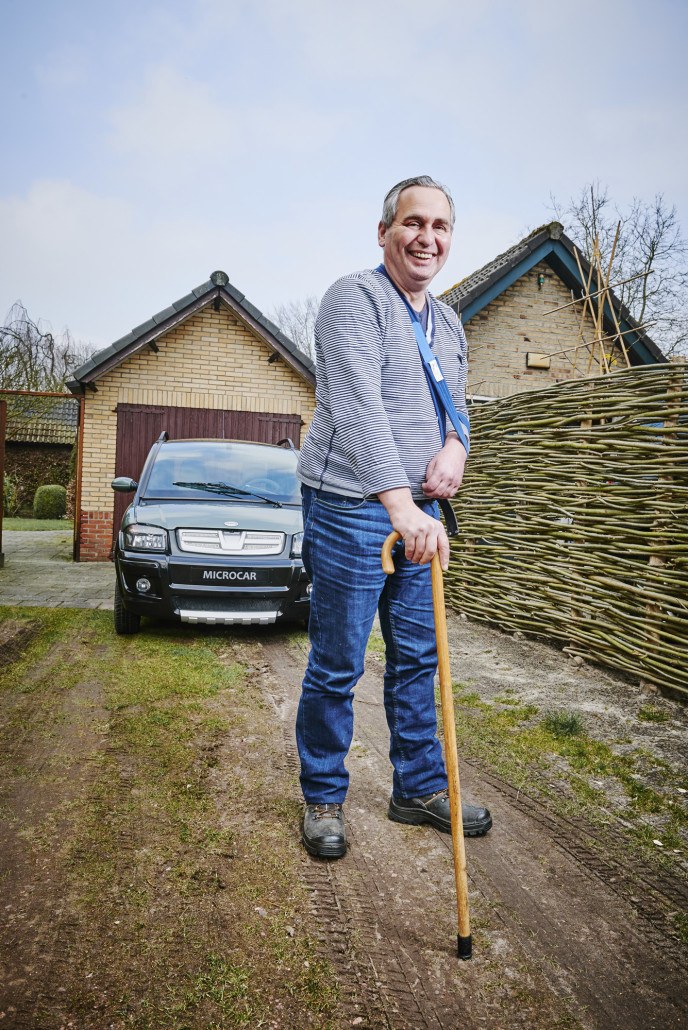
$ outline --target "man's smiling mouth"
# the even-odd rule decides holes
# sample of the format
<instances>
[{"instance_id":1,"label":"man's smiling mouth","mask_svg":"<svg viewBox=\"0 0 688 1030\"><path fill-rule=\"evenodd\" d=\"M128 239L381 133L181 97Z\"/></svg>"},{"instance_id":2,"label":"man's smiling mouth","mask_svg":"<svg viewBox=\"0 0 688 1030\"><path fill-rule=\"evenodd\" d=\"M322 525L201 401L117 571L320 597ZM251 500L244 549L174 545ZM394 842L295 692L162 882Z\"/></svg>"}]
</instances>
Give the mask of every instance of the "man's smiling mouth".
<instances>
[{"instance_id":1,"label":"man's smiling mouth","mask_svg":"<svg viewBox=\"0 0 688 1030\"><path fill-rule=\"evenodd\" d=\"M427 252L421 252L417 251L415 252L410 252L412 257L425 260L434 258L437 255Z\"/></svg>"}]
</instances>

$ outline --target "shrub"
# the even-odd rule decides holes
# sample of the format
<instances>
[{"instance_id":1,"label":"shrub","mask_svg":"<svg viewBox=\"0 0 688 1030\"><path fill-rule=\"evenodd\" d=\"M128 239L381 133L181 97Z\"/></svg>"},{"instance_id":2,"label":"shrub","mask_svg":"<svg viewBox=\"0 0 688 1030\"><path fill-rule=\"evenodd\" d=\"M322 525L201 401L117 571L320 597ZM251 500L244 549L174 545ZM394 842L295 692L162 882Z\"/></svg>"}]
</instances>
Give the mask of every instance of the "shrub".
<instances>
[{"instance_id":1,"label":"shrub","mask_svg":"<svg viewBox=\"0 0 688 1030\"><path fill-rule=\"evenodd\" d=\"M33 504L33 511L35 519L56 519L64 517L66 513L66 488L60 485L55 484L40 486L36 491Z\"/></svg>"},{"instance_id":2,"label":"shrub","mask_svg":"<svg viewBox=\"0 0 688 1030\"><path fill-rule=\"evenodd\" d=\"M17 479L6 473L3 478L3 515L10 517L15 516L18 512L21 506L22 496L22 489Z\"/></svg>"}]
</instances>

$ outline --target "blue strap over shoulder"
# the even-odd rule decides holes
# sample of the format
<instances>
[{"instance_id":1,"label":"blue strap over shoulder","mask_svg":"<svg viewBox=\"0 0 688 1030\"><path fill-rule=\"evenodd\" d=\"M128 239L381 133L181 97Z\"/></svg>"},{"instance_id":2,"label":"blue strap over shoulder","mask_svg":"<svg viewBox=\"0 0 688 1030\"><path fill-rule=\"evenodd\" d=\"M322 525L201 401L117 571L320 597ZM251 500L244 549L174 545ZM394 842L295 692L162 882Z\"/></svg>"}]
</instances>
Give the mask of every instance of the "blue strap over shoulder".
<instances>
[{"instance_id":1,"label":"blue strap over shoulder","mask_svg":"<svg viewBox=\"0 0 688 1030\"><path fill-rule=\"evenodd\" d=\"M392 281L383 263L377 268L389 278L405 305L410 316L423 366L438 420L442 442L446 440L446 417L449 418L456 433L467 454L470 450L470 423L467 415L457 410L442 372L439 361L430 348L418 315Z\"/></svg>"}]
</instances>

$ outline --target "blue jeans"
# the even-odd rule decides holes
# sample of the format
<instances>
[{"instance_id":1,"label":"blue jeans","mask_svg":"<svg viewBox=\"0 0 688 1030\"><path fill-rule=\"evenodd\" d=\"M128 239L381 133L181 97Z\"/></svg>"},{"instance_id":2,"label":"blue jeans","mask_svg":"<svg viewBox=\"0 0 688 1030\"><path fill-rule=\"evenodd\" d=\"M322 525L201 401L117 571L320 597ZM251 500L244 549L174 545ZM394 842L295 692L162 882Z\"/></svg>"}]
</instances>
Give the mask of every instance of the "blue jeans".
<instances>
[{"instance_id":1,"label":"blue jeans","mask_svg":"<svg viewBox=\"0 0 688 1030\"><path fill-rule=\"evenodd\" d=\"M400 541L394 548L395 573L387 577L381 566L381 546L393 527L382 503L337 495L303 486L304 533L303 561L312 583L309 631L311 647L297 715L296 735L301 764L301 786L306 803L343 803L350 778L345 763L353 735L353 690L364 670L365 650L377 609L386 648L384 703L391 740L389 756L393 766L393 795L406 798L426 795L445 788L447 781L440 743L437 737L434 680L437 664L430 569L407 561ZM436 502L421 502L422 510L438 518Z\"/></svg>"}]
</instances>

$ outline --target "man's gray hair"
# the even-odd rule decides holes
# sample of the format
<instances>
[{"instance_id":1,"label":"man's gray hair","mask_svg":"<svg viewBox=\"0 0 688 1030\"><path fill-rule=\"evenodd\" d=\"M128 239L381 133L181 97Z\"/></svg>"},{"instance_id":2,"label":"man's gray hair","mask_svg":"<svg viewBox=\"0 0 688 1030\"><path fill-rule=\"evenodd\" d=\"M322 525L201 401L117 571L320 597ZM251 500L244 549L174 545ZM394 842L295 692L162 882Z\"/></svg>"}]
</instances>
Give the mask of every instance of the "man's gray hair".
<instances>
[{"instance_id":1,"label":"man's gray hair","mask_svg":"<svg viewBox=\"0 0 688 1030\"><path fill-rule=\"evenodd\" d=\"M450 209L451 226L452 230L455 222L455 210L454 203L448 188L442 184L434 180L429 176L423 175L404 180L394 186L387 194L383 203L382 222L387 229L391 226L396 216L400 195L405 189L415 186L438 189L444 194L448 201Z\"/></svg>"}]
</instances>

